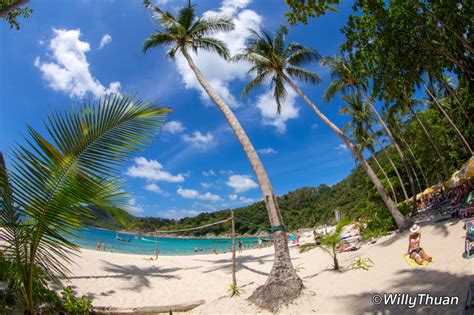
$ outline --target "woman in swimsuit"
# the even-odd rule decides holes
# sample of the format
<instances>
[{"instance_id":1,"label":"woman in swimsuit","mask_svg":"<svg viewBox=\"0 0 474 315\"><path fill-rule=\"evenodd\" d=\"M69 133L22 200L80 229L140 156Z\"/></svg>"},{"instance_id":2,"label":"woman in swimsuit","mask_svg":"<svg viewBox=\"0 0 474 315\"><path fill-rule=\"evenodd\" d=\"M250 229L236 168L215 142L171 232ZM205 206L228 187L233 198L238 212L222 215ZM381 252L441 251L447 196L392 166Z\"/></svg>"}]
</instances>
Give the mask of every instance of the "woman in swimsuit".
<instances>
[{"instance_id":1,"label":"woman in swimsuit","mask_svg":"<svg viewBox=\"0 0 474 315\"><path fill-rule=\"evenodd\" d=\"M409 237L409 244L408 253L412 259L416 261L417 264L421 265L425 260L429 262L433 261L431 257L427 254L426 253L420 245L421 234L420 231L420 226L414 224L410 230L411 233Z\"/></svg>"}]
</instances>

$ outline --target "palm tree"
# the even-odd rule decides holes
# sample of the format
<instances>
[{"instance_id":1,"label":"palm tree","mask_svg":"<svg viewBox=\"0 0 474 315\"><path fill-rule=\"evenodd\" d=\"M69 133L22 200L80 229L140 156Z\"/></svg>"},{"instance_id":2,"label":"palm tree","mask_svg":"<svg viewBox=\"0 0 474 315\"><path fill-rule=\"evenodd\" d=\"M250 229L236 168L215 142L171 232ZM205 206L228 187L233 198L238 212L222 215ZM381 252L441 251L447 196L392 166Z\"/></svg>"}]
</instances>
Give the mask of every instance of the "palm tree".
<instances>
[{"instance_id":1,"label":"palm tree","mask_svg":"<svg viewBox=\"0 0 474 315\"><path fill-rule=\"evenodd\" d=\"M415 111L414 107L418 102L418 100L411 98L406 91L402 91L402 94L398 100L390 107L388 117L392 116L397 113L402 113L408 111L415 119L420 126L423 132L434 150L437 157L437 162L441 163L443 171L444 177L447 178L450 176L443 156L441 153L439 148L432 136L423 122Z\"/></svg>"},{"instance_id":2,"label":"palm tree","mask_svg":"<svg viewBox=\"0 0 474 315\"><path fill-rule=\"evenodd\" d=\"M345 115L349 115L351 118L350 122L343 128L343 132L346 128L351 129L350 133L354 138L358 144L355 148L362 153L366 148L371 154L373 159L384 176L391 190L393 199L398 204L395 190L387 174L379 162L375 154L374 143L373 136L368 135L368 130L370 127L370 122L373 120L368 110L367 105L363 103L357 95L353 94L351 95L346 95L341 99L348 105L341 106L338 113Z\"/></svg>"},{"instance_id":3,"label":"palm tree","mask_svg":"<svg viewBox=\"0 0 474 315\"><path fill-rule=\"evenodd\" d=\"M224 115L246 154L258 181L268 213L274 242L275 258L272 270L265 284L257 289L253 294L254 300L258 305L268 309L274 310L283 304L291 302L299 295L302 288L302 282L294 270L289 253L285 228L276 199L270 181L263 165L257 153L244 130L230 108L219 96L207 81L189 54L189 50L196 52L201 49L214 52L226 59L229 55L229 51L223 42L209 36L220 31L229 31L234 27L230 18L224 17L196 18L194 7L190 3L178 13L178 18L169 12L164 12L148 1L144 1L145 6L152 11L162 29L151 35L144 45L144 51L157 46L171 46L168 55L172 60L179 51L183 55L202 87Z\"/></svg>"},{"instance_id":4,"label":"palm tree","mask_svg":"<svg viewBox=\"0 0 474 315\"><path fill-rule=\"evenodd\" d=\"M87 103L68 112L54 111L45 124L47 132L46 138L29 126L29 139L25 139L28 146L19 145L13 152L13 167L8 171L2 155L0 153L0 237L5 245L1 248L12 267L11 273L16 291L24 305L27 314L35 313L34 291L49 281L57 282L68 274L67 264L71 262L70 257L78 248L71 240L84 222L92 218L91 205L106 209L112 206L125 206L126 202L119 177L120 171L117 167L129 158L135 151L144 147L159 131L169 110L158 107L154 104L117 95L103 98L98 105Z\"/></svg>"},{"instance_id":5,"label":"palm tree","mask_svg":"<svg viewBox=\"0 0 474 315\"><path fill-rule=\"evenodd\" d=\"M347 136L314 105L290 78L295 78L304 82L315 84L320 82L320 78L313 72L303 69L301 66L310 62L318 60L321 56L313 49L307 48L297 43L293 43L286 46L285 42L285 38L288 32L286 26L281 26L273 36L265 31L261 35L252 30L253 37L243 51L232 58L236 61L245 61L251 64L250 73L256 73L256 77L250 81L241 94L246 95L249 91L271 78L271 83L273 88L277 106L280 107L287 93L285 83L292 87L323 122L331 128L340 138L357 159L375 186L384 202L391 213L397 225L401 230L408 226L408 220L401 214L396 205L387 193L384 187L371 167Z\"/></svg>"},{"instance_id":6,"label":"palm tree","mask_svg":"<svg viewBox=\"0 0 474 315\"><path fill-rule=\"evenodd\" d=\"M412 194L412 214L415 214L417 210L416 199L416 190L412 171L402 150L401 149L392 132L387 125L376 108L373 100L368 94L367 83L357 77L352 69L352 66L349 61L342 57L338 56L334 58L326 58L322 60L321 64L328 66L331 70L331 74L333 81L325 93L324 98L326 101L334 97L338 91L344 93L348 91L352 91L361 95L375 115L379 124L385 132L399 155L406 171Z\"/></svg>"},{"instance_id":7,"label":"palm tree","mask_svg":"<svg viewBox=\"0 0 474 315\"><path fill-rule=\"evenodd\" d=\"M398 168L393 160L391 155L387 148L384 144L380 138L380 131L375 131L370 128L369 127L369 132L372 137L372 138L381 149L385 156L389 162L397 177L404 196L404 200L408 200L408 196L406 190L404 186L405 185L401 175L398 169Z\"/></svg>"},{"instance_id":8,"label":"palm tree","mask_svg":"<svg viewBox=\"0 0 474 315\"><path fill-rule=\"evenodd\" d=\"M374 146L374 136L368 134L368 132L372 118L367 110L367 107L356 94L342 96L342 99L347 105L339 107L339 113L345 115L351 115L351 120L343 129L351 129L350 134L355 138L354 142L357 143L356 148L362 154L366 148L372 156L372 158L387 182L392 192L392 197L396 204L397 202L397 195L390 179L377 158Z\"/></svg>"},{"instance_id":9,"label":"palm tree","mask_svg":"<svg viewBox=\"0 0 474 315\"><path fill-rule=\"evenodd\" d=\"M423 84L424 90L431 100L443 114L448 122L455 131L457 135L461 141L466 150L471 156L474 155L474 152L470 146L469 142L466 140L462 133L457 126L453 121L449 115L444 109L442 104L446 99L444 98L438 99L435 95L434 87L429 87L425 84ZM431 79L430 77L430 82L432 82Z\"/></svg>"}]
</instances>

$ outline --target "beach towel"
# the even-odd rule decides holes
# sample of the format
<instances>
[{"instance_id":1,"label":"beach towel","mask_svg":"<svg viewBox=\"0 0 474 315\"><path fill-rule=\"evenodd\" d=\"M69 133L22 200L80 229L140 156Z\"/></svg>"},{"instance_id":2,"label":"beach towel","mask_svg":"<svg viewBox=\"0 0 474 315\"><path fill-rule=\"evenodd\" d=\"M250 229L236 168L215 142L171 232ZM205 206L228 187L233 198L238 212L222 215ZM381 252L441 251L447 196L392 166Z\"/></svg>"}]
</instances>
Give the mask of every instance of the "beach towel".
<instances>
[{"instance_id":1,"label":"beach towel","mask_svg":"<svg viewBox=\"0 0 474 315\"><path fill-rule=\"evenodd\" d=\"M425 266L429 264L431 263L429 262L425 260L423 261L422 265L419 265L415 260L411 258L409 254L405 254L404 257L406 261L410 266L414 268L419 267ZM432 258L431 264L432 263L435 261L433 257Z\"/></svg>"}]
</instances>

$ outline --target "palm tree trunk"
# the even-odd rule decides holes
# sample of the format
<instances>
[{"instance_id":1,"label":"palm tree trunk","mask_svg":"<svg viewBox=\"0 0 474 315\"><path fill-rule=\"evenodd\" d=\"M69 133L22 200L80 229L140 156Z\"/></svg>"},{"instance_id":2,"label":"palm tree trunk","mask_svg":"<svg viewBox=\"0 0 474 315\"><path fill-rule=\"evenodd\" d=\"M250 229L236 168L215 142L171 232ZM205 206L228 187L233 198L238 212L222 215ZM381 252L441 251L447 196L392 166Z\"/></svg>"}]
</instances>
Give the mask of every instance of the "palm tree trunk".
<instances>
[{"instance_id":1,"label":"palm tree trunk","mask_svg":"<svg viewBox=\"0 0 474 315\"><path fill-rule=\"evenodd\" d=\"M387 181L392 192L393 199L396 204L398 204L398 203L395 191L390 179L379 162L375 155L375 153L372 153L372 157L384 176Z\"/></svg>"},{"instance_id":2,"label":"palm tree trunk","mask_svg":"<svg viewBox=\"0 0 474 315\"><path fill-rule=\"evenodd\" d=\"M416 156L410 146L405 139L401 136L399 138L408 150L420 172L423 178L425 185L425 187L429 187L430 185L427 177Z\"/></svg>"},{"instance_id":3,"label":"palm tree trunk","mask_svg":"<svg viewBox=\"0 0 474 315\"><path fill-rule=\"evenodd\" d=\"M402 230L408 227L409 222L400 212L394 202L387 193L384 187L371 167L352 143L348 137L317 108L295 84L284 74L282 75L286 81L300 96L305 101L321 120L333 130L343 141L357 159L373 183L394 219L399 229Z\"/></svg>"},{"instance_id":4,"label":"palm tree trunk","mask_svg":"<svg viewBox=\"0 0 474 315\"><path fill-rule=\"evenodd\" d=\"M441 154L437 145L431 135L422 121L418 116L411 105L408 105L410 111L415 118L419 124L428 140L435 151L436 154L438 158L441 163L443 169L443 173L446 179L449 177L449 173L446 165L442 155Z\"/></svg>"},{"instance_id":5,"label":"palm tree trunk","mask_svg":"<svg viewBox=\"0 0 474 315\"><path fill-rule=\"evenodd\" d=\"M408 200L408 195L404 186L404 183L402 178L399 172L397 167L393 161L390 155L390 154L385 147L380 141L374 131L370 128L370 131L374 138L377 143L381 148L388 160L395 172L398 179L404 196L404 200Z\"/></svg>"},{"instance_id":6,"label":"palm tree trunk","mask_svg":"<svg viewBox=\"0 0 474 315\"><path fill-rule=\"evenodd\" d=\"M470 155L473 155L474 153L471 148L469 144L461 132L456 125L449 116L438 101L434 96L426 85L424 85L424 88L427 93L432 100L437 106L438 108L443 114L457 134L459 138Z\"/></svg>"},{"instance_id":7,"label":"palm tree trunk","mask_svg":"<svg viewBox=\"0 0 474 315\"><path fill-rule=\"evenodd\" d=\"M273 192L269 179L262 163L257 153L241 125L228 105L221 99L213 88L208 83L199 69L194 63L191 57L187 51L183 49L182 52L200 84L224 115L239 141L242 146L256 176L263 195L263 200L267 209L272 230L272 236L274 243L275 257L273 266L269 276L265 284L256 289L250 298L253 301L259 306L271 310L276 310L279 306L289 303L298 297L303 286L302 281L295 272L290 257L285 229L276 198Z\"/></svg>"},{"instance_id":8,"label":"palm tree trunk","mask_svg":"<svg viewBox=\"0 0 474 315\"><path fill-rule=\"evenodd\" d=\"M372 101L364 91L363 94L367 101L369 106L375 114L380 124L390 139L400 157L403 164L406 170L412 194L412 215L415 215L417 213L416 194L416 190L414 182L414 176L408 164L404 154L397 142L391 131L388 127L375 107Z\"/></svg>"},{"instance_id":9,"label":"palm tree trunk","mask_svg":"<svg viewBox=\"0 0 474 315\"><path fill-rule=\"evenodd\" d=\"M467 119L471 126L474 125L474 123L471 118L467 110L462 104L458 97L457 98L456 92L445 79L441 76L440 80L442 84L447 90L449 93L449 94L456 102L461 109L463 113L465 118Z\"/></svg>"}]
</instances>

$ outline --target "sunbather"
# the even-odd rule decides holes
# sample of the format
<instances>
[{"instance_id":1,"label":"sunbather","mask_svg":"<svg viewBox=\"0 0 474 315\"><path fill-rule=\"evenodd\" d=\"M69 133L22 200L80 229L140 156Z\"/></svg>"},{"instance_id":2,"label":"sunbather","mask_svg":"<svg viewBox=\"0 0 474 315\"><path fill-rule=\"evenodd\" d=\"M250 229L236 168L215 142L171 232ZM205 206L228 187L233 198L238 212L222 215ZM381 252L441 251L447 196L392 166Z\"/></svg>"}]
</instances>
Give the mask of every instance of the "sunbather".
<instances>
[{"instance_id":1,"label":"sunbather","mask_svg":"<svg viewBox=\"0 0 474 315\"><path fill-rule=\"evenodd\" d=\"M408 253L412 259L416 261L417 264L422 265L423 261L425 261L431 262L433 258L429 256L423 249L420 245L421 234L420 231L420 226L414 224L410 230L409 242Z\"/></svg>"}]
</instances>

